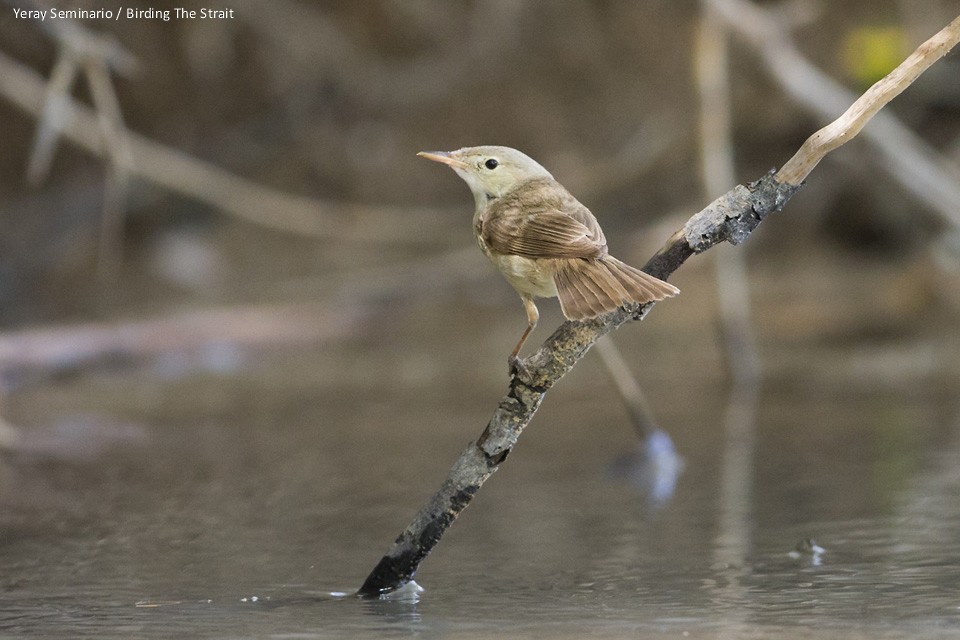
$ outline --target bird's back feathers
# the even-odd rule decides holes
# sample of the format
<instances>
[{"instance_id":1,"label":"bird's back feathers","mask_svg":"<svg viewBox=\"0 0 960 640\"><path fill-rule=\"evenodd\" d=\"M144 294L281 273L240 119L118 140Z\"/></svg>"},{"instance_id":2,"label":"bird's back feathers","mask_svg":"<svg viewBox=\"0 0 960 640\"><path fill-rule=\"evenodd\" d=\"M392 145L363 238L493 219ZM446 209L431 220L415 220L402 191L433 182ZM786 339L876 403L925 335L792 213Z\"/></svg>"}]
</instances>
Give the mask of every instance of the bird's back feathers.
<instances>
[{"instance_id":1,"label":"bird's back feathers","mask_svg":"<svg viewBox=\"0 0 960 640\"><path fill-rule=\"evenodd\" d=\"M594 215L552 178L534 178L523 183L503 196L489 203L480 216L478 233L492 252L503 254L517 255L532 259L569 258L596 258L606 254L606 240Z\"/></svg>"}]
</instances>

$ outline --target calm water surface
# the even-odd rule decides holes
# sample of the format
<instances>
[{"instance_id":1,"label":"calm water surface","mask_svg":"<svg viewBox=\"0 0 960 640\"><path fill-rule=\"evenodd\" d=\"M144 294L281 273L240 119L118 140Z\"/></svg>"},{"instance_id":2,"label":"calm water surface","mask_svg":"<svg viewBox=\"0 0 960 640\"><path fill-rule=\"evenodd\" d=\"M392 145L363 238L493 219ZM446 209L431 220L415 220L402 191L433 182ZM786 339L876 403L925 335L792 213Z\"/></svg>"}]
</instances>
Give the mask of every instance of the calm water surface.
<instances>
[{"instance_id":1,"label":"calm water surface","mask_svg":"<svg viewBox=\"0 0 960 640\"><path fill-rule=\"evenodd\" d=\"M26 441L0 458L0 637L89 637L320 638L333 637L714 637L853 638L955 637L960 631L960 411L955 398L956 344L944 341L939 327L867 342L817 343L819 351L776 334L762 342L766 367L754 431L729 436L723 419L729 391L712 334L677 342L662 339L684 322L667 311L646 321L646 331L620 331L665 429L685 461L671 500L657 506L623 468L623 457L637 446L622 409L595 358L586 359L551 395L513 454L442 541L416 577L425 590L416 598L372 602L331 595L356 588L469 441L477 436L505 387L498 345L509 344L517 324L492 322L502 311L464 303L463 319L491 320L492 331L463 341L457 327L424 329L425 310L399 309L400 323L346 341L244 362L237 370L169 375L163 362L119 371L109 368L21 388L10 397L4 417L24 426ZM871 362L903 357L895 375L877 374ZM826 551L790 553L810 537ZM665 362L666 372L643 369L651 361Z\"/></svg>"}]
</instances>

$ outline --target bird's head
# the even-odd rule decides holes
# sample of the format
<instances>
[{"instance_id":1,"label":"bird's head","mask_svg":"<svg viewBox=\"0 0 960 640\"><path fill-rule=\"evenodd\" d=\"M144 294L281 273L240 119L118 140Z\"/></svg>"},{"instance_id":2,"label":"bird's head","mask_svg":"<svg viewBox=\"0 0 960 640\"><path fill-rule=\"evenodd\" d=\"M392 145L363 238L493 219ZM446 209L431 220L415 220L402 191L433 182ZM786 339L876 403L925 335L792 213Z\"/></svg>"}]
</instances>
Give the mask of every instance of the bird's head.
<instances>
[{"instance_id":1,"label":"bird's head","mask_svg":"<svg viewBox=\"0 0 960 640\"><path fill-rule=\"evenodd\" d=\"M500 197L519 185L536 178L552 178L551 174L537 162L521 152L511 148L498 146L479 146L462 148L452 152L419 152L419 156L448 165L467 183L473 193L478 209L484 207L487 203Z\"/></svg>"}]
</instances>

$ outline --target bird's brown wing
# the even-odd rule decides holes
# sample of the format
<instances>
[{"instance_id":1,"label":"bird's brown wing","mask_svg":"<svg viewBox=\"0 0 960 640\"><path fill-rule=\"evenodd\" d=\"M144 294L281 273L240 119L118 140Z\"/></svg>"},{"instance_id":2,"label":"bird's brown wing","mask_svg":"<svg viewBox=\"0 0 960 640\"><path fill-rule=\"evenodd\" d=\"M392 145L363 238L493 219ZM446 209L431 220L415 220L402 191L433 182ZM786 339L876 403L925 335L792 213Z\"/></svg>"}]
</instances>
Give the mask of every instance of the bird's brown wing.
<instances>
[{"instance_id":1,"label":"bird's brown wing","mask_svg":"<svg viewBox=\"0 0 960 640\"><path fill-rule=\"evenodd\" d=\"M555 181L534 180L520 187L492 204L482 217L480 233L489 248L498 254L517 255L529 258L596 258L607 254L606 243L602 232L592 213Z\"/></svg>"}]
</instances>

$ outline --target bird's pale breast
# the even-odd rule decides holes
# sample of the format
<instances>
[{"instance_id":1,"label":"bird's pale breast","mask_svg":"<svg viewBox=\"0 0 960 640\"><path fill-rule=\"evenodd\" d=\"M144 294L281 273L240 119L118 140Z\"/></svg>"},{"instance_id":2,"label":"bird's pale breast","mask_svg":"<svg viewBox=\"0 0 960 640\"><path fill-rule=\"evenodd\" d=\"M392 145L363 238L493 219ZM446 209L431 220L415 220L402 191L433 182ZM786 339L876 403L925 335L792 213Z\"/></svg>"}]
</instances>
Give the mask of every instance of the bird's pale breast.
<instances>
[{"instance_id":1,"label":"bird's pale breast","mask_svg":"<svg viewBox=\"0 0 960 640\"><path fill-rule=\"evenodd\" d=\"M532 259L514 255L489 254L491 259L508 281L519 293L539 297L554 297L558 295L551 266L552 260Z\"/></svg>"}]
</instances>

